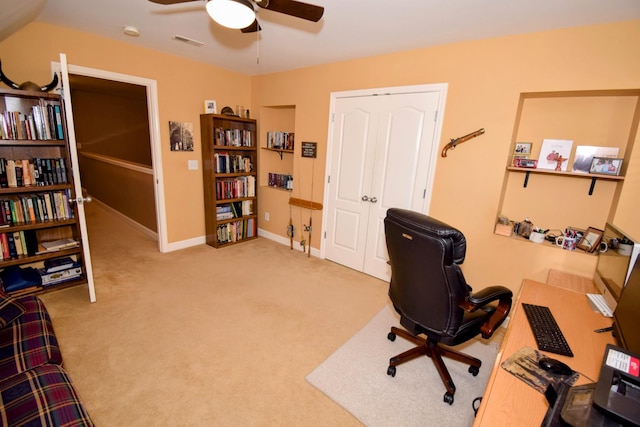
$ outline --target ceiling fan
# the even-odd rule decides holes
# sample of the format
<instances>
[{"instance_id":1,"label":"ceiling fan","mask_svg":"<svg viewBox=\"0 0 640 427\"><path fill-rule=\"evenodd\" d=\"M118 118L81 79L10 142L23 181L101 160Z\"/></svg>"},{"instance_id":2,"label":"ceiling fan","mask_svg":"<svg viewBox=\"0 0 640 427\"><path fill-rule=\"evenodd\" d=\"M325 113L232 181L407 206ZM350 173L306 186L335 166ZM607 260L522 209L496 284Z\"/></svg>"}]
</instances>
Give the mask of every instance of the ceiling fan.
<instances>
[{"instance_id":1,"label":"ceiling fan","mask_svg":"<svg viewBox=\"0 0 640 427\"><path fill-rule=\"evenodd\" d=\"M253 4L255 4L261 8L285 14L310 21L317 22L322 18L324 11L323 7L297 1L293 0L205 0L208 14L219 24L229 28L240 29L244 33L250 33L262 30L256 19L256 13ZM202 0L148 0L154 3L165 5L169 5Z\"/></svg>"}]
</instances>

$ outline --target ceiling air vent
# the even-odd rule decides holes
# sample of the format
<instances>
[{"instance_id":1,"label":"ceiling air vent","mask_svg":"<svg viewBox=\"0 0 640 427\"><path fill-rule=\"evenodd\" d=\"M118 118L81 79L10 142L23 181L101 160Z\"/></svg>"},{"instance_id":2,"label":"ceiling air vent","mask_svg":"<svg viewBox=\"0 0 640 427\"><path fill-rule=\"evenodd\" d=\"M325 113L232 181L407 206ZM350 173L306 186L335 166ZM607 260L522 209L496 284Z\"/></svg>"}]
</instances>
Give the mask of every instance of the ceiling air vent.
<instances>
[{"instance_id":1,"label":"ceiling air vent","mask_svg":"<svg viewBox=\"0 0 640 427\"><path fill-rule=\"evenodd\" d=\"M204 43L187 37L178 35L173 35L173 39L195 46L199 47L204 45Z\"/></svg>"}]
</instances>

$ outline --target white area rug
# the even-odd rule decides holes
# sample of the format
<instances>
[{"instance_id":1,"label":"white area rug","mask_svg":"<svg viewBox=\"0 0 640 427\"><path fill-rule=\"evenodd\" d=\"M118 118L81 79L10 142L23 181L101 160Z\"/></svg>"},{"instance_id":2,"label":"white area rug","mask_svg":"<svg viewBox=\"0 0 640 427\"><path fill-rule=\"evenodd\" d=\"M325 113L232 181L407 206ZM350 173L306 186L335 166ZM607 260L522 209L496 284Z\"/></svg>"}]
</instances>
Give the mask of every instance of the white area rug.
<instances>
[{"instance_id":1,"label":"white area rug","mask_svg":"<svg viewBox=\"0 0 640 427\"><path fill-rule=\"evenodd\" d=\"M489 340L474 339L455 348L480 359L483 364L478 375L474 378L468 371L468 366L449 359L444 359L457 389L451 406L442 401L446 390L432 361L425 356L398 366L395 378L386 374L390 358L412 347L411 343L398 336L393 343L386 338L391 326L399 326L399 317L389 303L360 331L306 377L307 381L317 388L353 415L365 425L370 427L385 426L472 426L474 419L473 400L482 395L495 360L503 333L503 327Z\"/></svg>"}]
</instances>

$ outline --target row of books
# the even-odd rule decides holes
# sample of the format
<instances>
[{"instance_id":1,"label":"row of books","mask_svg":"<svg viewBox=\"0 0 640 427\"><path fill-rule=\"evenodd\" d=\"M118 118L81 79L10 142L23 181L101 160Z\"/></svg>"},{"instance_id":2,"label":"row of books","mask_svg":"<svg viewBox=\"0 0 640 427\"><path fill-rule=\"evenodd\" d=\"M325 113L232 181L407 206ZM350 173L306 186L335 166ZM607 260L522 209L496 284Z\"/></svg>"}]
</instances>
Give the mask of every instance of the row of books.
<instances>
[{"instance_id":1,"label":"row of books","mask_svg":"<svg viewBox=\"0 0 640 427\"><path fill-rule=\"evenodd\" d=\"M242 176L232 179L216 180L216 199L220 200L223 199L232 199L246 197L255 197L255 176Z\"/></svg>"},{"instance_id":2,"label":"row of books","mask_svg":"<svg viewBox=\"0 0 640 427\"><path fill-rule=\"evenodd\" d=\"M240 155L235 155L224 152L219 152L214 154L215 172L218 173L230 173L251 172L253 168L251 157Z\"/></svg>"},{"instance_id":3,"label":"row of books","mask_svg":"<svg viewBox=\"0 0 640 427\"><path fill-rule=\"evenodd\" d=\"M25 113L18 111L5 111L0 117L0 139L52 140L56 139L60 140L64 139L64 128L61 107L59 101L45 100L41 100L39 105L34 105L29 112Z\"/></svg>"},{"instance_id":4,"label":"row of books","mask_svg":"<svg viewBox=\"0 0 640 427\"><path fill-rule=\"evenodd\" d=\"M288 174L268 173L268 185L272 187L283 188L281 189L292 190L293 188L293 176Z\"/></svg>"},{"instance_id":5,"label":"row of books","mask_svg":"<svg viewBox=\"0 0 640 427\"><path fill-rule=\"evenodd\" d=\"M244 200L242 201L234 202L222 205L216 206L216 214L217 220L222 220L234 218L239 218L245 216L253 215L253 200Z\"/></svg>"},{"instance_id":6,"label":"row of books","mask_svg":"<svg viewBox=\"0 0 640 427\"><path fill-rule=\"evenodd\" d=\"M64 220L74 218L74 212L69 202L70 194L70 190L56 191L12 196L9 198L0 199L0 226L8 226L22 224L29 224L49 221Z\"/></svg>"},{"instance_id":7,"label":"row of books","mask_svg":"<svg viewBox=\"0 0 640 427\"><path fill-rule=\"evenodd\" d=\"M3 158L0 158L0 187L4 188L8 188L28 186L42 186L68 183L67 174L67 169L64 158L37 158L16 160Z\"/></svg>"},{"instance_id":8,"label":"row of books","mask_svg":"<svg viewBox=\"0 0 640 427\"><path fill-rule=\"evenodd\" d=\"M276 131L274 132L267 132L267 148L277 149L292 150L294 149L294 142L295 132L284 132Z\"/></svg>"},{"instance_id":9,"label":"row of books","mask_svg":"<svg viewBox=\"0 0 640 427\"><path fill-rule=\"evenodd\" d=\"M24 230L12 232L0 233L0 260L14 259L23 256L32 256L50 252L56 252L61 250L79 246L79 242L72 238L58 239L59 240L39 242L35 230Z\"/></svg>"},{"instance_id":10,"label":"row of books","mask_svg":"<svg viewBox=\"0 0 640 427\"><path fill-rule=\"evenodd\" d=\"M240 241L240 240L256 236L255 223L256 225L255 219L251 218L250 219L222 224L217 227L217 236L218 244L222 244Z\"/></svg>"},{"instance_id":11,"label":"row of books","mask_svg":"<svg viewBox=\"0 0 640 427\"><path fill-rule=\"evenodd\" d=\"M251 131L244 129L234 129L214 128L214 145L223 146L249 147L253 146Z\"/></svg>"}]
</instances>

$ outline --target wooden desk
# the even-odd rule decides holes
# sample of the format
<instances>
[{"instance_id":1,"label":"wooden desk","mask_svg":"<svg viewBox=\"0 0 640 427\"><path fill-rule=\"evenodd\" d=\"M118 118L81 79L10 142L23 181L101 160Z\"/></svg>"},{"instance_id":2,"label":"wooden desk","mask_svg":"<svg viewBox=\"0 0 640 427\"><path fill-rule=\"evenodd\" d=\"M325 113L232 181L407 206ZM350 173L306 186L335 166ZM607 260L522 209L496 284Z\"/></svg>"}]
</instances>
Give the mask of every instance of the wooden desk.
<instances>
[{"instance_id":1,"label":"wooden desk","mask_svg":"<svg viewBox=\"0 0 640 427\"><path fill-rule=\"evenodd\" d=\"M509 324L486 388L479 411L475 419L474 426L540 426L548 407L547 401L543 395L501 367L501 363L524 346L538 349L521 303L525 302L549 307L573 352L575 357L569 357L548 353L544 353L569 365L572 369L581 373L576 385L593 382L584 375L597 382L604 351L607 343L615 343L611 333L594 333L595 329L611 326L612 321L591 309L585 293L524 279L521 290L511 309Z\"/></svg>"}]
</instances>

